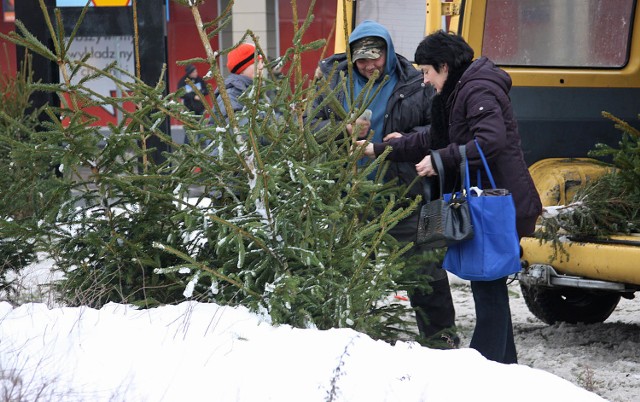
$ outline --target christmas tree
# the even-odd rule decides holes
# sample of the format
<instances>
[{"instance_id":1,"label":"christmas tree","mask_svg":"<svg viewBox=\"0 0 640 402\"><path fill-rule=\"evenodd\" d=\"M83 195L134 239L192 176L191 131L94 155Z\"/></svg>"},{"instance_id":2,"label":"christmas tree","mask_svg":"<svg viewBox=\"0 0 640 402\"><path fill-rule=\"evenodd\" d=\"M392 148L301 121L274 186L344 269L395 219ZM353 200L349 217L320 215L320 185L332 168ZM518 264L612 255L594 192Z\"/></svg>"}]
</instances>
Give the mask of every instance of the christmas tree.
<instances>
[{"instance_id":1,"label":"christmas tree","mask_svg":"<svg viewBox=\"0 0 640 402\"><path fill-rule=\"evenodd\" d=\"M14 151L25 146L2 133L2 143L7 145L12 163L30 166L40 159L59 167L62 176L49 180L39 195L42 205L37 214L37 226L4 228L8 236L22 229L40 249L52 255L65 278L58 284L63 304L100 306L108 302L131 303L146 307L190 299L248 306L251 310L268 312L274 322L316 328L350 327L380 338L393 338L403 329L405 307L382 302L390 292L417 284L403 270L402 254L412 245L399 245L387 232L416 207L419 200L407 200L396 183L367 178L374 170L380 178L386 170L383 157L363 169L356 164L363 155L345 129L357 116L331 122L319 135L312 132L310 102L327 87L301 74L300 55L325 45L324 40L305 44L301 39L312 18L312 6L303 25L294 25L294 42L279 62L288 66L282 78L273 74L274 63L266 65L266 71L240 99L245 108L232 112L218 59L232 48L214 52L209 43L229 21L230 5L215 21L201 21L199 10L207 1L179 0L182 5L190 8L203 43L204 58L185 60L180 63L205 62L209 65L208 86L216 84L229 118L224 120L216 102L208 106L209 122L189 113L179 101L180 92L163 95L165 81L150 85L115 64L99 70L82 59L72 60L65 51L75 35L64 31L59 12L54 22L47 18L54 44L52 50L43 45L16 21L18 31L2 37L58 64L63 80L59 84L26 82L27 90L51 91L60 97L61 107L47 106L43 111L51 117L38 130L26 130L32 142L20 154ZM107 137L91 124L96 119L85 111L88 106L110 106L125 116L118 124L110 125ZM168 117L182 122L190 142L177 145L157 127ZM99 76L111 79L126 99L95 94L84 84ZM159 162L153 158L150 137L171 148ZM256 52L266 58L257 37L249 30L244 36L257 44ZM13 184L19 188L28 186L27 178L17 174ZM19 124L21 117L2 115L3 124ZM80 67L91 70L92 74L75 81Z\"/></svg>"}]
</instances>

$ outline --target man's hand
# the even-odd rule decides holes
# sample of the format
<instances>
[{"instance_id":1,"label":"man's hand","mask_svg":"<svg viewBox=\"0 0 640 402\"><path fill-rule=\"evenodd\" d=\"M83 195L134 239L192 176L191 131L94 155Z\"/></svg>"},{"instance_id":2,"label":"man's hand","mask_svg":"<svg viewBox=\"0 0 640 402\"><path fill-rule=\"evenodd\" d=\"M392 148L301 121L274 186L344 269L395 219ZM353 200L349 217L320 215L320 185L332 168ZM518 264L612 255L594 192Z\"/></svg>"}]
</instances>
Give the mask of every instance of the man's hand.
<instances>
[{"instance_id":1,"label":"man's hand","mask_svg":"<svg viewBox=\"0 0 640 402\"><path fill-rule=\"evenodd\" d=\"M364 149L364 155L370 158L375 158L374 148L372 143L369 143L365 140L357 140L354 146L354 150L360 147L364 144L366 144L365 148Z\"/></svg>"},{"instance_id":2,"label":"man's hand","mask_svg":"<svg viewBox=\"0 0 640 402\"><path fill-rule=\"evenodd\" d=\"M361 118L357 118L354 124L347 124L346 128L349 134L353 135L354 128L357 131L357 139L363 139L367 137L371 126L370 120Z\"/></svg>"},{"instance_id":3,"label":"man's hand","mask_svg":"<svg viewBox=\"0 0 640 402\"><path fill-rule=\"evenodd\" d=\"M414 165L416 166L416 171L418 175L423 177L426 176L433 176L437 175L437 173L433 167L432 164L431 155L426 155L418 164Z\"/></svg>"}]
</instances>

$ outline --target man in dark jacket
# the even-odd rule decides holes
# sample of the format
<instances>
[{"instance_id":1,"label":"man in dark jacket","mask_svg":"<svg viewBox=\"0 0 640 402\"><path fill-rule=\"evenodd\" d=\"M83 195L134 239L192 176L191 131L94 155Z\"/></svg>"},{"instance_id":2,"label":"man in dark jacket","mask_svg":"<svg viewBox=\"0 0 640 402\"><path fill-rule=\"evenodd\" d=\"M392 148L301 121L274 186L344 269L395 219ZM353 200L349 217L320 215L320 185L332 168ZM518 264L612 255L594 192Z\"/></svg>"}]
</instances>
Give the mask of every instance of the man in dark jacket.
<instances>
[{"instance_id":1,"label":"man in dark jacket","mask_svg":"<svg viewBox=\"0 0 640 402\"><path fill-rule=\"evenodd\" d=\"M374 131L372 142L379 143L386 135L407 136L419 135L428 138L430 120L429 113L433 91L431 87L424 84L420 72L404 57L396 53L389 32L385 27L374 21L364 21L354 29L349 39L352 59L354 66L354 93L352 97L343 91L338 91L335 98L348 113L352 108L348 98L357 99L371 78L378 76L370 93L379 92L368 107L371 112L370 120L357 119L355 126L362 128L357 137L365 138L370 129ZM421 337L425 339L444 336L455 343L455 313L446 272L436 263L421 263L413 269L431 277L431 292L425 292L417 289L409 294L412 306L416 309L416 317ZM347 77L348 67L346 53L334 55L320 62L319 67L325 78L329 80L332 89L342 85L341 71ZM405 242L415 241L419 211L399 222L390 233L398 240ZM401 184L408 185L416 178L415 165L401 162L393 162L389 168L385 179L397 178ZM338 119L334 104L329 103L318 110L324 99L319 96L313 103L317 112L314 130L319 133L324 126L330 122L332 113ZM415 196L423 192L420 184L410 189L409 194ZM422 253L420 247L414 247L412 253ZM440 148L447 143L433 144ZM350 133L354 127L348 126Z\"/></svg>"},{"instance_id":2,"label":"man in dark jacket","mask_svg":"<svg viewBox=\"0 0 640 402\"><path fill-rule=\"evenodd\" d=\"M183 104L191 111L198 115L204 115L205 107L200 96L196 93L195 88L204 96L208 95L208 89L204 81L198 74L197 68L194 65L190 64L185 67L185 74L179 81L178 88L184 88L185 92L182 96Z\"/></svg>"}]
</instances>

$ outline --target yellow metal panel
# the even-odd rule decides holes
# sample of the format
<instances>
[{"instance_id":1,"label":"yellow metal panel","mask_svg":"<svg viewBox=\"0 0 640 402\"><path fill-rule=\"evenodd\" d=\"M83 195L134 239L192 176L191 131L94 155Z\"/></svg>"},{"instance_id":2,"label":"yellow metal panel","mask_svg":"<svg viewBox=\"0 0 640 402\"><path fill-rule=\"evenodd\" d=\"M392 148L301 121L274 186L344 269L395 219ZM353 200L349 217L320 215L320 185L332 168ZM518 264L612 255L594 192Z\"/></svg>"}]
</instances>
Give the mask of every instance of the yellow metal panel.
<instances>
[{"instance_id":1,"label":"yellow metal panel","mask_svg":"<svg viewBox=\"0 0 640 402\"><path fill-rule=\"evenodd\" d=\"M350 0L337 0L336 25L334 47L334 53L344 53L346 50L346 45L349 33L352 31L353 12L354 2Z\"/></svg>"},{"instance_id":2,"label":"yellow metal panel","mask_svg":"<svg viewBox=\"0 0 640 402\"><path fill-rule=\"evenodd\" d=\"M640 269L638 265L640 260L640 247L636 246L574 242L566 243L565 247L569 254L569 258L559 253L555 260L549 261L554 252L550 243L539 244L539 240L532 238L524 238L520 241L523 248L523 259L527 261L529 265L538 263L552 265L560 274L573 275L593 279L640 285ZM616 239L640 242L640 235L635 236L617 236Z\"/></svg>"},{"instance_id":3,"label":"yellow metal panel","mask_svg":"<svg viewBox=\"0 0 640 402\"><path fill-rule=\"evenodd\" d=\"M441 29L442 22L442 15L441 0L431 0L427 1L426 8L425 35L435 31Z\"/></svg>"},{"instance_id":4,"label":"yellow metal panel","mask_svg":"<svg viewBox=\"0 0 640 402\"><path fill-rule=\"evenodd\" d=\"M467 0L465 4L465 8L463 12L462 21L462 27L460 33L474 50L474 56L477 58L481 56L485 16L486 12L486 0Z\"/></svg>"},{"instance_id":5,"label":"yellow metal panel","mask_svg":"<svg viewBox=\"0 0 640 402\"><path fill-rule=\"evenodd\" d=\"M574 87L609 88L640 88L640 56L637 49L631 52L637 54L631 58L629 63L624 69L604 71L603 70L587 69L580 70L574 69L535 69L531 68L527 69L511 67L512 68L504 68L512 77L514 85L523 86ZM639 37L634 40L640 40L640 35Z\"/></svg>"},{"instance_id":6,"label":"yellow metal panel","mask_svg":"<svg viewBox=\"0 0 640 402\"><path fill-rule=\"evenodd\" d=\"M453 9L454 13L450 16L449 23L448 31L451 32L458 32L460 18L460 14L462 10L461 0L455 0L451 2Z\"/></svg>"},{"instance_id":7,"label":"yellow metal panel","mask_svg":"<svg viewBox=\"0 0 640 402\"><path fill-rule=\"evenodd\" d=\"M529 170L542 202L544 206L566 205L571 202L577 190L586 183L595 179L614 169L610 166L589 158L550 158L541 160L530 166Z\"/></svg>"},{"instance_id":8,"label":"yellow metal panel","mask_svg":"<svg viewBox=\"0 0 640 402\"><path fill-rule=\"evenodd\" d=\"M457 29L461 7L461 0L444 1L440 0L426 0L426 11L427 9L425 28L425 36L441 29L444 29L448 31L457 31ZM449 21L449 27L444 27L442 21L444 16L448 17Z\"/></svg>"}]
</instances>

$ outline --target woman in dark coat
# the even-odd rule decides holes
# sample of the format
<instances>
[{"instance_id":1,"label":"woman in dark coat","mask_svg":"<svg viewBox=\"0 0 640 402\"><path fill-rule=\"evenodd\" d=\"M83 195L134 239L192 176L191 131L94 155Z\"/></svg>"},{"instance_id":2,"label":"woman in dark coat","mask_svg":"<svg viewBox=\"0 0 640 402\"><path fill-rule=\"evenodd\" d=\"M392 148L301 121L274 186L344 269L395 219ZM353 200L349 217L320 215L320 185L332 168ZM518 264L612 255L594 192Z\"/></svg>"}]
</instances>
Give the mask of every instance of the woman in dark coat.
<instances>
[{"instance_id":1,"label":"woman in dark coat","mask_svg":"<svg viewBox=\"0 0 640 402\"><path fill-rule=\"evenodd\" d=\"M414 136L398 138L390 136L381 144L367 144L366 154L377 157L389 144L393 149L389 159L417 162L416 171L421 176L433 176L438 174L432 163L430 152L434 138L447 138L448 146L436 150L441 156L446 177L457 177L461 158L458 149L459 145L466 145L466 156L469 162L471 178L475 178L482 165L474 140L478 142L487 159L498 188L507 188L512 194L516 209L516 226L520 237L528 235L534 231L537 218L541 212L541 203L523 156L520 138L508 93L511 87L511 77L484 56L473 62L473 50L460 36L439 31L424 38L416 50L415 61L423 72L424 82L434 86L437 93L432 104L432 123L430 136ZM476 325L470 346L480 352L488 359L504 363L517 363L506 278L491 281L471 281L476 310ZM483 188L490 188L487 177L483 174ZM448 183L448 193L453 189L453 183Z\"/></svg>"}]
</instances>

